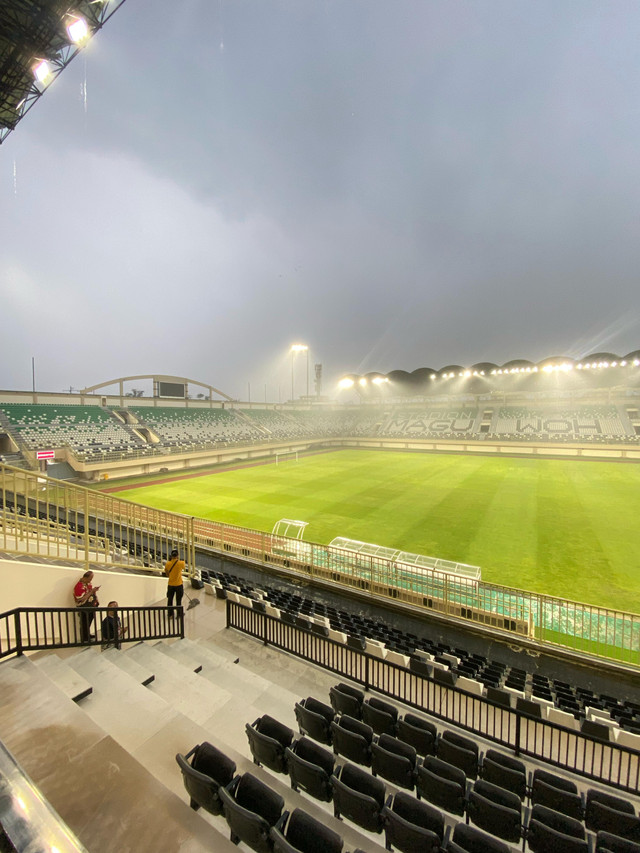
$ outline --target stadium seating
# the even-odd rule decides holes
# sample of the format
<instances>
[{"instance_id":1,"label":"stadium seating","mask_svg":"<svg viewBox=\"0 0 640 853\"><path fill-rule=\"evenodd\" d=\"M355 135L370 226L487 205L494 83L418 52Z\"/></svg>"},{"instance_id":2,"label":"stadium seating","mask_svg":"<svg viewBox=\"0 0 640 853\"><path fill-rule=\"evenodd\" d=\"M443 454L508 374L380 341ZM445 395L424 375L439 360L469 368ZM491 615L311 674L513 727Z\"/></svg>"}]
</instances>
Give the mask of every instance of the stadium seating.
<instances>
[{"instance_id":1,"label":"stadium seating","mask_svg":"<svg viewBox=\"0 0 640 853\"><path fill-rule=\"evenodd\" d=\"M207 741L197 745L185 755L177 754L176 759L181 771L185 787L190 797L190 804L192 809L197 810L201 807L212 814L217 815L222 813L222 802L219 795L219 789L226 786L233 780L237 765Z\"/></svg>"}]
</instances>

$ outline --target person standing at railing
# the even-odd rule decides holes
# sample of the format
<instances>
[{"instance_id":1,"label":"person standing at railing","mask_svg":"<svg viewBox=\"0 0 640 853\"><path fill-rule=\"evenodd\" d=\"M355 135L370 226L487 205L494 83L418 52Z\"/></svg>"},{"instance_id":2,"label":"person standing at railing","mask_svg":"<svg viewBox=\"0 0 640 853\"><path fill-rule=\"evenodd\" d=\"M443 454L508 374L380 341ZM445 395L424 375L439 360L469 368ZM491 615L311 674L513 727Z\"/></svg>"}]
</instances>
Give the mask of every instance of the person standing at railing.
<instances>
[{"instance_id":1,"label":"person standing at railing","mask_svg":"<svg viewBox=\"0 0 640 853\"><path fill-rule=\"evenodd\" d=\"M179 558L179 553L177 549L173 549L169 556L169 560L165 563L164 573L168 576L167 599L168 606L172 607L174 599L177 607L181 606L182 599L184 591L183 580L183 573L185 570L185 562ZM173 609L169 613L169 617L173 619L174 613Z\"/></svg>"},{"instance_id":2,"label":"person standing at railing","mask_svg":"<svg viewBox=\"0 0 640 853\"><path fill-rule=\"evenodd\" d=\"M92 571L87 571L75 585L73 592L76 607L82 609L80 616L81 642L85 643L89 642L91 634L91 627L95 617L95 613L93 609L99 606L97 594L100 586L93 587L92 582L94 575Z\"/></svg>"}]
</instances>

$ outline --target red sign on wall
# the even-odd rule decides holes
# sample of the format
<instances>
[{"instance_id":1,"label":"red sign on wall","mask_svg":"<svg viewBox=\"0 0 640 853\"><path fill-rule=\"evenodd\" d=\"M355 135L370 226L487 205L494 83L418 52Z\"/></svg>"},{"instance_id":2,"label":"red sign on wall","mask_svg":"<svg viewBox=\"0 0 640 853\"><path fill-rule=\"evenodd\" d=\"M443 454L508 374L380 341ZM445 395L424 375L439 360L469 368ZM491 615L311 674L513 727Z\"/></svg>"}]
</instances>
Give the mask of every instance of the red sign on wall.
<instances>
[{"instance_id":1,"label":"red sign on wall","mask_svg":"<svg viewBox=\"0 0 640 853\"><path fill-rule=\"evenodd\" d=\"M50 459L55 459L55 450L43 450L36 452L36 456L37 460Z\"/></svg>"}]
</instances>

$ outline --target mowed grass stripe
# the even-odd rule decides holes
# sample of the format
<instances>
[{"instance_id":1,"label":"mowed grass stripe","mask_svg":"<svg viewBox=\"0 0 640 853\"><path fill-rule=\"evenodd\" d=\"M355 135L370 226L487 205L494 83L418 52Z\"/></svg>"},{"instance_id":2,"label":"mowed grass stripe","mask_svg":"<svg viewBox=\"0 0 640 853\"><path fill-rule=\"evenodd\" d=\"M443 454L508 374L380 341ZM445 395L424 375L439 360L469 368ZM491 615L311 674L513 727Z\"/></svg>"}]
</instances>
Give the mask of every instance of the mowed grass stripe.
<instances>
[{"instance_id":1,"label":"mowed grass stripe","mask_svg":"<svg viewBox=\"0 0 640 853\"><path fill-rule=\"evenodd\" d=\"M283 516L310 522L304 538L321 543L342 536L418 553L480 565L484 580L640 613L640 543L635 533L640 512L640 466L604 462L481 457L346 450L280 464L214 473L210 476L121 492L119 496L166 509L267 531Z\"/></svg>"}]
</instances>

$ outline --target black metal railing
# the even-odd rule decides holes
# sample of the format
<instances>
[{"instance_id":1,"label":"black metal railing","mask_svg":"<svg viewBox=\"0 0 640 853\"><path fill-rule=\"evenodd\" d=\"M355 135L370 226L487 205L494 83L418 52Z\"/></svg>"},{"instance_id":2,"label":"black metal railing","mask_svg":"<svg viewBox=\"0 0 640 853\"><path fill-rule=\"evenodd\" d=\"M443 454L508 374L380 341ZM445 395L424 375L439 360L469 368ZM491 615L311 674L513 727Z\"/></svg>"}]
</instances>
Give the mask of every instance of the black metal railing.
<instances>
[{"instance_id":1,"label":"black metal railing","mask_svg":"<svg viewBox=\"0 0 640 853\"><path fill-rule=\"evenodd\" d=\"M29 651L87 646L118 647L124 643L167 638L184 638L184 612L182 607L150 606L146 607L50 608L19 608L0 614L0 659L12 655L19 655Z\"/></svg>"},{"instance_id":2,"label":"black metal railing","mask_svg":"<svg viewBox=\"0 0 640 853\"><path fill-rule=\"evenodd\" d=\"M227 600L227 627L232 627L275 647L360 684L367 690L371 689L511 750L516 754L539 759L554 766L635 794L640 794L640 752L611 741L604 741L588 735L495 703L480 695L440 683L430 676L416 673L402 666L374 656L235 602Z\"/></svg>"}]
</instances>

